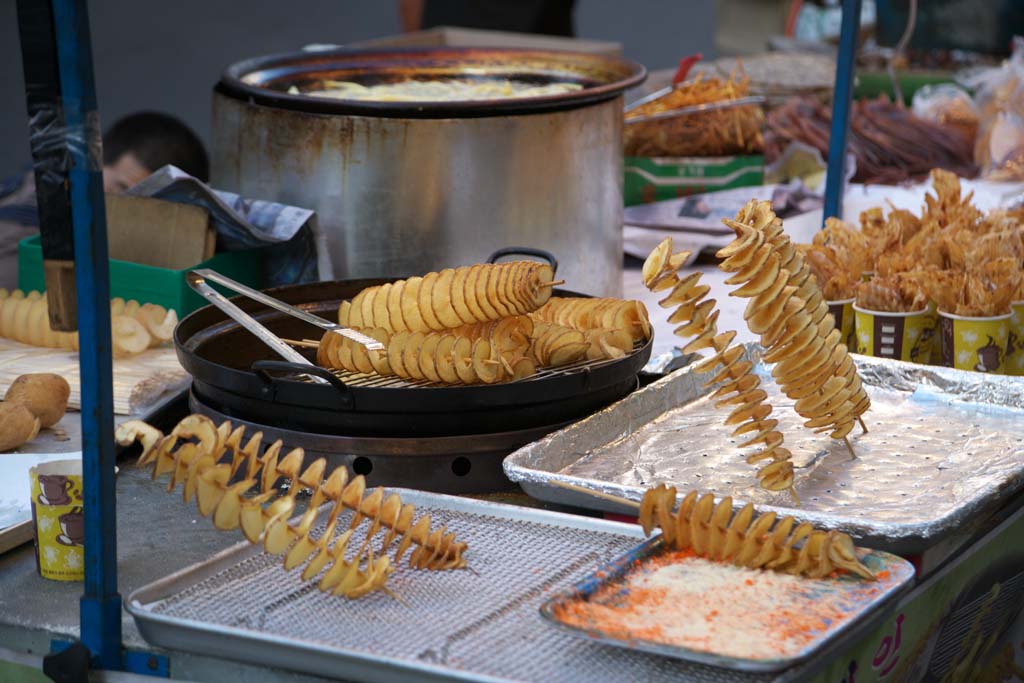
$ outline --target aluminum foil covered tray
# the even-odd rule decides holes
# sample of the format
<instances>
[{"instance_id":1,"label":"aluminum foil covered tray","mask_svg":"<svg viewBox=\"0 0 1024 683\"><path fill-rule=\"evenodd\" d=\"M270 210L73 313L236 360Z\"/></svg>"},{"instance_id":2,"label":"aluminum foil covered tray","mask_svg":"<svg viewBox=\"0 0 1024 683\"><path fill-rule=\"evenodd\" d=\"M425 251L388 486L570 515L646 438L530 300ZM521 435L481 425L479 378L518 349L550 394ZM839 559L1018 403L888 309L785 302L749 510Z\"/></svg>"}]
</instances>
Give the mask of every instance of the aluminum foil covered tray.
<instances>
[{"instance_id":1,"label":"aluminum foil covered tray","mask_svg":"<svg viewBox=\"0 0 1024 683\"><path fill-rule=\"evenodd\" d=\"M873 405L864 418L870 431L864 434L856 427L850 439L859 457L852 459L844 444L804 428L790 401L777 389L764 364L756 363L755 370L768 380L764 384L797 469L796 490L802 502L798 507L787 493L774 493L758 488L754 467L746 463L722 411L714 408L703 385L707 378L687 368L679 370L586 419L510 454L503 463L507 476L537 498L624 514L633 510L559 486L561 481L638 501L646 488L661 482L732 497L737 508L747 502L851 534L860 544L901 554L922 552L952 535L981 525L989 514L1024 485L1024 379L987 375L854 355ZM746 353L759 361L760 348L752 345Z\"/></svg>"}]
</instances>

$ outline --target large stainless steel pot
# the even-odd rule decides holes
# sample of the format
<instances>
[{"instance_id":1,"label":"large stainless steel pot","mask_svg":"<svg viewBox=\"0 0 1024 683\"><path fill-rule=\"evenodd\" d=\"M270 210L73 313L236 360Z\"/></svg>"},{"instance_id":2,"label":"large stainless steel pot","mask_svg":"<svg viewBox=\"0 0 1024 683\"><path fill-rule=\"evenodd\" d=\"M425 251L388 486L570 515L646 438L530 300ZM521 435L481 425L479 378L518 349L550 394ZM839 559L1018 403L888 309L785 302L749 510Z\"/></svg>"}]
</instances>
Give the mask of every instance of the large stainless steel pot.
<instances>
[{"instance_id":1,"label":"large stainless steel pot","mask_svg":"<svg viewBox=\"0 0 1024 683\"><path fill-rule=\"evenodd\" d=\"M561 256L560 274L574 290L614 296L621 291L622 159L622 92L645 77L644 67L621 59L557 51L441 48L394 51L336 51L264 57L228 67L214 94L214 185L252 196L317 209L336 278L357 278L407 274L478 261L497 248L511 245L541 247ZM584 90L553 96L482 101L426 103L343 101L287 93L292 85L304 92L325 79L371 82L466 75L524 79L536 82L570 81L584 84Z\"/></svg>"}]
</instances>

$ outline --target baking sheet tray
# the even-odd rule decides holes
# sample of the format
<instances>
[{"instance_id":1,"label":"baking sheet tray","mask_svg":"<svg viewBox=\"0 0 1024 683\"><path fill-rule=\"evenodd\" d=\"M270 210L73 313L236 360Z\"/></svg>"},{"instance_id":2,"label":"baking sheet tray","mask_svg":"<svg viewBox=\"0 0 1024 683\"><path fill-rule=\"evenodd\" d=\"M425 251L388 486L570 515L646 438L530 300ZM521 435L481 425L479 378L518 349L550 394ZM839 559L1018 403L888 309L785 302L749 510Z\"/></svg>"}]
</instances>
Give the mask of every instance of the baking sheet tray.
<instances>
[{"instance_id":1,"label":"baking sheet tray","mask_svg":"<svg viewBox=\"0 0 1024 683\"><path fill-rule=\"evenodd\" d=\"M857 427L849 437L859 457L853 461L843 443L808 431L759 361L755 369L769 380L764 385L794 459L799 508L785 492L774 493L758 488L753 466L747 464L729 429L722 424L725 415L707 400L706 378L685 367L586 419L510 454L503 463L507 476L535 498L624 514L633 510L560 487L556 483L567 482L638 501L646 488L662 482L733 497L736 509L750 500L762 511L772 510L851 534L861 545L904 555L922 552L953 533L984 524L985 517L1024 485L1024 379L918 365L891 360L854 356L873 405L865 417L870 432L862 435ZM750 345L746 354L758 361L759 347Z\"/></svg>"},{"instance_id":2,"label":"baking sheet tray","mask_svg":"<svg viewBox=\"0 0 1024 683\"><path fill-rule=\"evenodd\" d=\"M839 578L811 579L774 572L732 566L665 549L660 535L630 551L547 602L541 608L542 615L553 624L574 634L621 647L746 671L779 671L811 657L849 632L911 586L915 570L909 562L889 553L874 550L860 558L879 578L875 582L848 575Z\"/></svg>"},{"instance_id":3,"label":"baking sheet tray","mask_svg":"<svg viewBox=\"0 0 1024 683\"><path fill-rule=\"evenodd\" d=\"M323 594L280 569L280 559L265 555L260 548L244 543L133 592L125 603L143 635L152 645L356 681L452 680L622 683L626 680L709 683L778 681L779 676L736 672L613 647L546 627L538 611L542 602L639 543L640 527L590 518L434 494L397 489L403 497L469 542L467 557L472 571L416 572L402 564L388 583L405 604L378 593L353 602ZM800 680L807 675L806 667L800 666L785 673L785 680ZM187 542L188 530L182 529L182 543Z\"/></svg>"}]
</instances>

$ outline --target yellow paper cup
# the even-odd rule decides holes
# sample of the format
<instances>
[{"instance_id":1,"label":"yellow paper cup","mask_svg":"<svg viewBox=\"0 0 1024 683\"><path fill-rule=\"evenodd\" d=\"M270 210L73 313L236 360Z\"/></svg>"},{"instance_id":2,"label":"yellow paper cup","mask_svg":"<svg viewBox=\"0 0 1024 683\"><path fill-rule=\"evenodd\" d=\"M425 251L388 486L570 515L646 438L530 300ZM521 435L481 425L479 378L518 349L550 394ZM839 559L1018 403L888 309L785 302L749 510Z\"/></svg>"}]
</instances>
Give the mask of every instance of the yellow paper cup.
<instances>
[{"instance_id":1,"label":"yellow paper cup","mask_svg":"<svg viewBox=\"0 0 1024 683\"><path fill-rule=\"evenodd\" d=\"M1009 335L1011 313L989 317L969 317L952 314L939 310L940 334L942 338L942 355L943 365L959 369L990 373L1001 373Z\"/></svg>"},{"instance_id":2,"label":"yellow paper cup","mask_svg":"<svg viewBox=\"0 0 1024 683\"><path fill-rule=\"evenodd\" d=\"M1004 374L1020 376L1024 374L1024 301L1012 302L1012 308L1003 369Z\"/></svg>"},{"instance_id":3,"label":"yellow paper cup","mask_svg":"<svg viewBox=\"0 0 1024 683\"><path fill-rule=\"evenodd\" d=\"M932 330L932 342L930 358L930 364L935 365L942 365L942 339L939 330L939 318L936 304L933 302L929 302L928 307Z\"/></svg>"},{"instance_id":4,"label":"yellow paper cup","mask_svg":"<svg viewBox=\"0 0 1024 683\"><path fill-rule=\"evenodd\" d=\"M833 316L835 323L835 327L840 330L842 340L850 351L854 351L856 347L855 322L855 313L853 308L854 298L841 300L827 301L829 313Z\"/></svg>"},{"instance_id":5,"label":"yellow paper cup","mask_svg":"<svg viewBox=\"0 0 1024 683\"><path fill-rule=\"evenodd\" d=\"M857 352L866 355L926 364L930 357L934 328L928 309L905 313L874 311L862 308L854 304Z\"/></svg>"},{"instance_id":6,"label":"yellow paper cup","mask_svg":"<svg viewBox=\"0 0 1024 683\"><path fill-rule=\"evenodd\" d=\"M30 469L32 515L35 532L35 554L38 573L44 578L63 581L80 581L84 579L84 530L82 469L80 460L59 460L40 464Z\"/></svg>"}]
</instances>

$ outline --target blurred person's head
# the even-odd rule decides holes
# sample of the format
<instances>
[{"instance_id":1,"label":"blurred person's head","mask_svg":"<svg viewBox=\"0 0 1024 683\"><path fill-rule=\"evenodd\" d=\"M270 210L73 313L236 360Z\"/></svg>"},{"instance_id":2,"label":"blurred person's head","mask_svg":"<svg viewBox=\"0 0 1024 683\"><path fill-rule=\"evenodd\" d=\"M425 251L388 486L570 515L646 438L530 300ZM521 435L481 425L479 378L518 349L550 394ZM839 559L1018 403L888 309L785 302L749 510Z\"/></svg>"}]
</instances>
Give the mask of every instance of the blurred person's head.
<instances>
[{"instance_id":1,"label":"blurred person's head","mask_svg":"<svg viewBox=\"0 0 1024 683\"><path fill-rule=\"evenodd\" d=\"M157 112L140 112L120 118L103 134L103 168L104 188L106 192L119 193L136 184L163 166L171 164L204 182L209 180L209 163L203 144L191 129L177 118Z\"/></svg>"}]
</instances>

